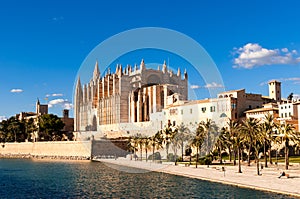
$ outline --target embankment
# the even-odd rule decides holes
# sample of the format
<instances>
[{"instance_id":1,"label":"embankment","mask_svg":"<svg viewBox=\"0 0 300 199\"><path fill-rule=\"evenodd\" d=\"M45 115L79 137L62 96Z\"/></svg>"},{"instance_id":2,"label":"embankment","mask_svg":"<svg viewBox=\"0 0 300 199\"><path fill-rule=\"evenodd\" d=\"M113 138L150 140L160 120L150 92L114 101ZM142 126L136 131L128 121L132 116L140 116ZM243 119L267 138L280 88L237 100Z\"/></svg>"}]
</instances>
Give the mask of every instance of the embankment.
<instances>
[{"instance_id":1,"label":"embankment","mask_svg":"<svg viewBox=\"0 0 300 199\"><path fill-rule=\"evenodd\" d=\"M9 143L1 144L0 149L0 157L53 157L69 159L73 159L80 158L78 159L86 158L90 158L91 154L91 141L54 141L52 142L35 142L13 143Z\"/></svg>"}]
</instances>

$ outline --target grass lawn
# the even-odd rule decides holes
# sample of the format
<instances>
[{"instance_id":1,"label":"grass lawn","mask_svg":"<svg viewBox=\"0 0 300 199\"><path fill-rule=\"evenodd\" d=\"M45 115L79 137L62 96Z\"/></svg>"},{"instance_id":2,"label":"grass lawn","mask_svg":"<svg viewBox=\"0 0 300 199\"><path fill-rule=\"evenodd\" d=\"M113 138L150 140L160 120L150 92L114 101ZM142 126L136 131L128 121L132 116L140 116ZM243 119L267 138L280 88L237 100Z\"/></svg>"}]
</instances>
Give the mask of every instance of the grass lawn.
<instances>
[{"instance_id":1,"label":"grass lawn","mask_svg":"<svg viewBox=\"0 0 300 199\"><path fill-rule=\"evenodd\" d=\"M292 163L300 163L300 156L291 156L293 157L289 157L289 162ZM285 162L285 160L284 156L282 157L278 157L278 162ZM276 158L274 157L272 157L272 161L275 162L276 162Z\"/></svg>"}]
</instances>

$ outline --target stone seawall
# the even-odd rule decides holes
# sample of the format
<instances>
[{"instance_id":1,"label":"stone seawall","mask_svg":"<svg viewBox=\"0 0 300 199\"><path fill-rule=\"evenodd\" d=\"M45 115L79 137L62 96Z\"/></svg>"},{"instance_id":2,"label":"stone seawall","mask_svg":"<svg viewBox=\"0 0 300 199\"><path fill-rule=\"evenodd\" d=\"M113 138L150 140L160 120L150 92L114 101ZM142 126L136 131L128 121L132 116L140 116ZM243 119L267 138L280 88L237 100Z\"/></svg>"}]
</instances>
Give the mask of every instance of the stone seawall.
<instances>
[{"instance_id":1,"label":"stone seawall","mask_svg":"<svg viewBox=\"0 0 300 199\"><path fill-rule=\"evenodd\" d=\"M73 157L90 158L91 154L91 141L54 141L52 142L38 142L10 143L1 144L0 149L0 157L11 156L9 157L27 155L34 157L66 157L64 158Z\"/></svg>"}]
</instances>

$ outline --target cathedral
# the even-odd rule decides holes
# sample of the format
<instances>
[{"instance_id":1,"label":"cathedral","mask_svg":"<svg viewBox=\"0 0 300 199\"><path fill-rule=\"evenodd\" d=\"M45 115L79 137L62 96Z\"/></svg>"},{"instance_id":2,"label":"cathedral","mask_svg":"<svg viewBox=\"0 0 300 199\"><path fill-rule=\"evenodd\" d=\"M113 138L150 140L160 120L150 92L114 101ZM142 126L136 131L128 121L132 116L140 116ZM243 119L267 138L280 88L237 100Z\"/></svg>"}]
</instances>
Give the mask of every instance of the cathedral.
<instances>
[{"instance_id":1,"label":"cathedral","mask_svg":"<svg viewBox=\"0 0 300 199\"><path fill-rule=\"evenodd\" d=\"M166 62L161 66L156 69L146 68L146 65L142 59L139 67L136 65L133 67L129 65L123 68L122 65L117 65L114 74L109 69L105 75L100 75L98 63L96 60L93 75L89 82L82 85L79 76L76 84L74 102L74 117L75 115L74 127L76 132L99 132L105 135L112 132L127 132L127 134L132 134L141 131L146 126L150 126L155 132L163 127L162 120L162 110L169 104L178 101L183 101L187 100L188 92L188 76L186 70L183 75L178 67L177 74L167 68Z\"/></svg>"}]
</instances>

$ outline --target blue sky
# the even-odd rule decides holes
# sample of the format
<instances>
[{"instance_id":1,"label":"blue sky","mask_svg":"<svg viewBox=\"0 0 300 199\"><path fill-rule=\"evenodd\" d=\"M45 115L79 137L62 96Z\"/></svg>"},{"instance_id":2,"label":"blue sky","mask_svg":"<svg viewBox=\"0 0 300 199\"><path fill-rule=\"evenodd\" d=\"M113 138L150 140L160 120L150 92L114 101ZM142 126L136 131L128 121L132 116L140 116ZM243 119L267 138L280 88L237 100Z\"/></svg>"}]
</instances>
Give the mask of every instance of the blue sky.
<instances>
[{"instance_id":1,"label":"blue sky","mask_svg":"<svg viewBox=\"0 0 300 199\"><path fill-rule=\"evenodd\" d=\"M42 103L46 103L45 99L48 95L48 102L54 104L48 111L60 115L63 107L70 108L72 103L73 87L79 68L85 58L99 43L116 34L130 29L144 27L162 27L178 31L187 35L195 40L204 47L216 64L222 76L226 90L246 88L247 92L268 94L266 82L272 79L282 80L283 98L292 92L296 95L300 94L299 86L300 82L300 44L299 1L190 1L186 2L180 1L62 1L55 0L34 1L1 1L0 8L0 118L9 117L22 111L34 111L36 99L40 99ZM205 90L209 85L195 79L189 79L194 88ZM136 58L144 57L146 64L151 58L144 52ZM175 61L169 60L175 68L183 66ZM131 60L129 64L138 63L141 60ZM165 55L161 55L161 64ZM99 62L101 62L101 55L99 55ZM208 97L203 94L203 98Z\"/></svg>"}]
</instances>

